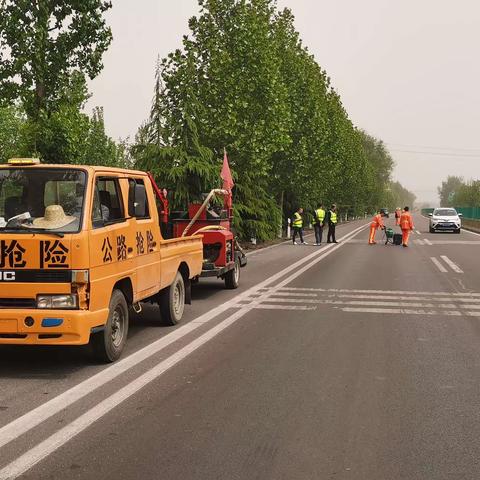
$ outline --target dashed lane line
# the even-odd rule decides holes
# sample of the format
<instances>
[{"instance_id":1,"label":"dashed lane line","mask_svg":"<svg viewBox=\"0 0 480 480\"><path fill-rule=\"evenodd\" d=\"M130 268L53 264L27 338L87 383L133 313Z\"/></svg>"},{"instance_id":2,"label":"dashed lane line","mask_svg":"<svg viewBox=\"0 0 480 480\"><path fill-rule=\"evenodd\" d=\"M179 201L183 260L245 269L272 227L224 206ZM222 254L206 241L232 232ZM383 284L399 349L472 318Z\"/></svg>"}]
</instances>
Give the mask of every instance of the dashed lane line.
<instances>
[{"instance_id":1,"label":"dashed lane line","mask_svg":"<svg viewBox=\"0 0 480 480\"><path fill-rule=\"evenodd\" d=\"M448 273L448 271L441 263L438 259L434 257L430 257L430 259L438 269L441 273Z\"/></svg>"},{"instance_id":2,"label":"dashed lane line","mask_svg":"<svg viewBox=\"0 0 480 480\"><path fill-rule=\"evenodd\" d=\"M452 270L457 273L464 273L462 269L451 260L445 255L441 255L442 260L448 265L449 265Z\"/></svg>"}]
</instances>

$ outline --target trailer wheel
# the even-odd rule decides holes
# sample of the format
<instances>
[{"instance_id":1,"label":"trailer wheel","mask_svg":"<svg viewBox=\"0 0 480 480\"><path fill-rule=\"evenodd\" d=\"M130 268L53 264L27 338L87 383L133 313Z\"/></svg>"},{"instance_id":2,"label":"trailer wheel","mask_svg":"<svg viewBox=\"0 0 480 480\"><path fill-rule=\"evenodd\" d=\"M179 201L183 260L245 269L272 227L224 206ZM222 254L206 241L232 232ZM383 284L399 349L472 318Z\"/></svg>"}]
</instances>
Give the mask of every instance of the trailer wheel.
<instances>
[{"instance_id":1,"label":"trailer wheel","mask_svg":"<svg viewBox=\"0 0 480 480\"><path fill-rule=\"evenodd\" d=\"M182 318L185 306L185 284L182 276L180 272L177 272L175 279L171 285L160 292L159 305L163 323L170 326L176 325Z\"/></svg>"},{"instance_id":2,"label":"trailer wheel","mask_svg":"<svg viewBox=\"0 0 480 480\"><path fill-rule=\"evenodd\" d=\"M91 342L95 356L100 362L110 363L116 361L121 355L127 340L129 321L129 312L127 303L124 294L119 290L114 290L109 305L109 315L104 329L92 335Z\"/></svg>"},{"instance_id":3,"label":"trailer wheel","mask_svg":"<svg viewBox=\"0 0 480 480\"><path fill-rule=\"evenodd\" d=\"M225 278L225 285L227 289L234 289L238 288L239 284L240 276L240 262L238 257L236 257L235 260L234 268L226 273Z\"/></svg>"}]
</instances>

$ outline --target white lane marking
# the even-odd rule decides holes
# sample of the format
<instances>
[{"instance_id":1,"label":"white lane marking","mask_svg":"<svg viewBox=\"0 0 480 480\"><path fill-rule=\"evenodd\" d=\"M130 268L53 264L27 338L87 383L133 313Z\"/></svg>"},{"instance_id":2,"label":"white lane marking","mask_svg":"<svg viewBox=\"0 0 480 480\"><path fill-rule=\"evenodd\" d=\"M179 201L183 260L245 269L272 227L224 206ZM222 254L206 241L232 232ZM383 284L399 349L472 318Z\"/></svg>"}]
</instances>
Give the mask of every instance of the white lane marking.
<instances>
[{"instance_id":1,"label":"white lane marking","mask_svg":"<svg viewBox=\"0 0 480 480\"><path fill-rule=\"evenodd\" d=\"M266 304L262 303L260 304L256 304L251 307L255 309L280 310L301 310L305 311L310 310L316 310L317 308L316 306L312 306L290 305L284 305ZM245 304L241 305L238 305L237 308L241 308L245 306Z\"/></svg>"},{"instance_id":2,"label":"white lane marking","mask_svg":"<svg viewBox=\"0 0 480 480\"><path fill-rule=\"evenodd\" d=\"M419 235L421 235L421 232L417 230L415 230L415 233Z\"/></svg>"},{"instance_id":3,"label":"white lane marking","mask_svg":"<svg viewBox=\"0 0 480 480\"><path fill-rule=\"evenodd\" d=\"M469 233L473 235L480 236L480 233L474 232L473 231L462 228L462 231L466 233Z\"/></svg>"},{"instance_id":4,"label":"white lane marking","mask_svg":"<svg viewBox=\"0 0 480 480\"><path fill-rule=\"evenodd\" d=\"M316 288L284 287L280 289L280 291L296 291L319 292L323 292L327 293L331 292L346 293L352 293L379 294L381 295L388 294L432 296L441 296L480 297L480 293L476 292L445 292L407 291L385 290L352 289L336 289L332 288L328 289Z\"/></svg>"},{"instance_id":5,"label":"white lane marking","mask_svg":"<svg viewBox=\"0 0 480 480\"><path fill-rule=\"evenodd\" d=\"M377 306L402 307L415 307L438 308L449 308L480 309L480 304L473 304L475 305L468 304L460 305L453 303L442 303L402 302L371 301L355 300L336 300L308 299L284 298L275 298L277 297L268 299L269 302L285 303L314 304L333 305L354 305Z\"/></svg>"},{"instance_id":6,"label":"white lane marking","mask_svg":"<svg viewBox=\"0 0 480 480\"><path fill-rule=\"evenodd\" d=\"M289 292L275 292L270 295L275 296L281 296L300 297L316 297L319 295L315 293L309 293Z\"/></svg>"},{"instance_id":7,"label":"white lane marking","mask_svg":"<svg viewBox=\"0 0 480 480\"><path fill-rule=\"evenodd\" d=\"M420 315L439 315L456 316L460 316L472 313L472 312L448 311L443 311L415 309L391 308L366 308L346 307L341 309L341 310L345 312L358 313L367 313L390 314ZM480 312L477 313L480 315Z\"/></svg>"},{"instance_id":8,"label":"white lane marking","mask_svg":"<svg viewBox=\"0 0 480 480\"><path fill-rule=\"evenodd\" d=\"M124 401L196 350L246 314L255 307L255 301L252 305L246 305L226 319L157 365L135 380L124 387L36 446L0 470L0 480L13 480L27 471L44 458L52 453ZM262 288L285 275L285 271L297 270L280 282L276 287L281 288L304 273L321 260L343 246L343 242L321 250L325 253L317 252L296 263L301 264L307 259L312 260L299 269L297 264L293 264L261 283L257 287L253 287L235 298L244 296L248 292ZM344 238L353 237L369 224L360 227L347 234ZM0 430L0 439L3 430L15 423L15 420ZM264 296L268 296L270 292L266 292ZM232 301L226 302L231 305ZM15 438L21 434L19 432Z\"/></svg>"},{"instance_id":9,"label":"white lane marking","mask_svg":"<svg viewBox=\"0 0 480 480\"><path fill-rule=\"evenodd\" d=\"M441 255L441 257L444 261L454 272L459 273L464 273L463 270L450 259L446 256L445 255Z\"/></svg>"},{"instance_id":10,"label":"white lane marking","mask_svg":"<svg viewBox=\"0 0 480 480\"><path fill-rule=\"evenodd\" d=\"M448 273L448 271L441 263L438 259L434 257L430 257L431 260L435 265L441 273Z\"/></svg>"},{"instance_id":11,"label":"white lane marking","mask_svg":"<svg viewBox=\"0 0 480 480\"><path fill-rule=\"evenodd\" d=\"M434 299L424 296L414 296L392 295L383 295L381 298L385 300L397 300L395 301L403 300L430 301ZM464 302L477 302L480 300L476 297L465 297L467 298L459 297L435 297L434 301L442 301L449 302L447 301ZM365 299L379 299L379 295L351 295L339 294L335 296L338 298Z\"/></svg>"},{"instance_id":12,"label":"white lane marking","mask_svg":"<svg viewBox=\"0 0 480 480\"><path fill-rule=\"evenodd\" d=\"M91 377L9 423L0 429L0 448L41 423L94 391L168 346L189 334L201 326L209 322L232 307L241 300L266 287L302 265L321 255L325 252L333 251L342 244L329 244L283 269L267 279L208 312L198 317L185 325L125 358L108 367ZM363 225L344 236L341 240L350 238L358 233L368 225Z\"/></svg>"},{"instance_id":13,"label":"white lane marking","mask_svg":"<svg viewBox=\"0 0 480 480\"><path fill-rule=\"evenodd\" d=\"M415 241L414 239L414 243L415 243L422 246L424 245L424 241L420 239L416 239Z\"/></svg>"},{"instance_id":14,"label":"white lane marking","mask_svg":"<svg viewBox=\"0 0 480 480\"><path fill-rule=\"evenodd\" d=\"M423 240L426 245L432 246L433 244L431 241L425 238L424 240Z\"/></svg>"}]
</instances>

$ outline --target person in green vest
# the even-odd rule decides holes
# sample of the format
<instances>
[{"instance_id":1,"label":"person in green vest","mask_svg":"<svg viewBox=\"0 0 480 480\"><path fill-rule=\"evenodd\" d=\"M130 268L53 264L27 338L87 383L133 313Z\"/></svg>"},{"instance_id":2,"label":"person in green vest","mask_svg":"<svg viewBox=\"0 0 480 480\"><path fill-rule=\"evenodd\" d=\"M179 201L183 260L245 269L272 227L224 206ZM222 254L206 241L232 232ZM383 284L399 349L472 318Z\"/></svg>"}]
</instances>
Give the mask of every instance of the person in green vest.
<instances>
[{"instance_id":1,"label":"person in green vest","mask_svg":"<svg viewBox=\"0 0 480 480\"><path fill-rule=\"evenodd\" d=\"M325 223L328 223L328 227L327 243L339 243L336 241L335 234L336 225L338 222L337 213L337 209L335 204L333 204L330 209L326 214Z\"/></svg>"},{"instance_id":2,"label":"person in green vest","mask_svg":"<svg viewBox=\"0 0 480 480\"><path fill-rule=\"evenodd\" d=\"M300 207L293 215L292 222L293 233L292 238L294 246L295 245L297 245L296 239L297 235L299 236L301 244L307 245L305 244L308 244L304 241L303 236L303 218L302 216L303 212L303 208Z\"/></svg>"},{"instance_id":3,"label":"person in green vest","mask_svg":"<svg viewBox=\"0 0 480 480\"><path fill-rule=\"evenodd\" d=\"M318 208L314 212L314 217L313 221L315 236L316 241L314 245L321 245L323 233L323 229L326 213L324 207L322 203L320 203Z\"/></svg>"}]
</instances>

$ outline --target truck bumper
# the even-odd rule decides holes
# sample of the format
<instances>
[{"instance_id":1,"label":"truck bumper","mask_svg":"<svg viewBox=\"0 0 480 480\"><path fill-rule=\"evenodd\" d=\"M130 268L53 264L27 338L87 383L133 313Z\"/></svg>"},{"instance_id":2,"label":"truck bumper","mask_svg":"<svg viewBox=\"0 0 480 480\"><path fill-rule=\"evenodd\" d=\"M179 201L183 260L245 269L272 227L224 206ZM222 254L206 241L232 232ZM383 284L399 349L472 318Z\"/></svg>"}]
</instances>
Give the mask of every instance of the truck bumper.
<instances>
[{"instance_id":1,"label":"truck bumper","mask_svg":"<svg viewBox=\"0 0 480 480\"><path fill-rule=\"evenodd\" d=\"M106 322L108 317L108 309L101 310L93 312L85 310L50 310L28 309L0 309L0 344L49 345L84 345L89 343L91 328L103 326ZM29 326L33 320L33 325Z\"/></svg>"}]
</instances>

